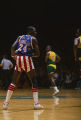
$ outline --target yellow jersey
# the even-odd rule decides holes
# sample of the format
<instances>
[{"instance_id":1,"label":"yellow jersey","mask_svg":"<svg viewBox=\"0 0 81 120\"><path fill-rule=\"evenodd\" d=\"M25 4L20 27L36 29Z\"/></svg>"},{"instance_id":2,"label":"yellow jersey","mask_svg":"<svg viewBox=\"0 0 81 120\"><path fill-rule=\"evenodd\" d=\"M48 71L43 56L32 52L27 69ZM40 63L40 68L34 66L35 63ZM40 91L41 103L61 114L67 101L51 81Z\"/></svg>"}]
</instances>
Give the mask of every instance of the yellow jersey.
<instances>
[{"instance_id":1,"label":"yellow jersey","mask_svg":"<svg viewBox=\"0 0 81 120\"><path fill-rule=\"evenodd\" d=\"M49 51L48 54L49 54L48 59L48 66L51 66L55 68L56 70L56 63L55 65L56 58L56 56L55 52L51 51Z\"/></svg>"}]
</instances>

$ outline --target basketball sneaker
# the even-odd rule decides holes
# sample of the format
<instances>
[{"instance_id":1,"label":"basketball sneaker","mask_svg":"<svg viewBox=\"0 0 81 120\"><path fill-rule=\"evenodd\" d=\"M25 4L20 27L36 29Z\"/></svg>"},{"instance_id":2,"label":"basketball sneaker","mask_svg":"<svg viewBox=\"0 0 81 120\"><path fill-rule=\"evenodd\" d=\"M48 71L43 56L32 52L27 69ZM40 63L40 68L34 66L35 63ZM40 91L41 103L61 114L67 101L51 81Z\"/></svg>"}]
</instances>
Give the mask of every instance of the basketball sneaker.
<instances>
[{"instance_id":1,"label":"basketball sneaker","mask_svg":"<svg viewBox=\"0 0 81 120\"><path fill-rule=\"evenodd\" d=\"M59 93L59 92L58 88L53 94L53 96Z\"/></svg>"},{"instance_id":2,"label":"basketball sneaker","mask_svg":"<svg viewBox=\"0 0 81 120\"><path fill-rule=\"evenodd\" d=\"M37 110L45 108L41 105L42 104L37 103L38 104L34 104L34 110Z\"/></svg>"},{"instance_id":3,"label":"basketball sneaker","mask_svg":"<svg viewBox=\"0 0 81 120\"><path fill-rule=\"evenodd\" d=\"M6 110L8 109L8 105L9 103L8 102L4 102L3 105L3 109Z\"/></svg>"}]
</instances>

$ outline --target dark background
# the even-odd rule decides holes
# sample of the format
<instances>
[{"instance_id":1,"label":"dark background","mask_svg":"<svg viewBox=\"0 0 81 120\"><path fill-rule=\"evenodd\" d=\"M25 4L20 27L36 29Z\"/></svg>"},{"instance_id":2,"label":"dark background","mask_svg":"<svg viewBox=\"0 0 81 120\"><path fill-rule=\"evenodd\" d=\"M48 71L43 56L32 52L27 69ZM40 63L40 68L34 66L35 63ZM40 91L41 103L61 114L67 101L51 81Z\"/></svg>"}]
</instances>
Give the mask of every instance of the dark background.
<instances>
[{"instance_id":1,"label":"dark background","mask_svg":"<svg viewBox=\"0 0 81 120\"><path fill-rule=\"evenodd\" d=\"M80 1L68 0L26 0L21 0L23 1L17 0L10 0L5 1L2 1L0 5L1 6L0 9L1 13L0 14L0 55L1 57L4 53L8 53L6 54L10 55L10 50L12 43L16 40L17 36L22 34L26 33L26 27L30 25L32 25L36 27L38 32L39 47L41 52L41 61L43 61L45 50L46 45L50 44L51 46L52 44L53 50L54 50L60 55L62 59L62 63L66 64L70 66L72 65L74 59L73 54L73 40L75 36L76 29L81 27L81 5Z\"/></svg>"}]
</instances>

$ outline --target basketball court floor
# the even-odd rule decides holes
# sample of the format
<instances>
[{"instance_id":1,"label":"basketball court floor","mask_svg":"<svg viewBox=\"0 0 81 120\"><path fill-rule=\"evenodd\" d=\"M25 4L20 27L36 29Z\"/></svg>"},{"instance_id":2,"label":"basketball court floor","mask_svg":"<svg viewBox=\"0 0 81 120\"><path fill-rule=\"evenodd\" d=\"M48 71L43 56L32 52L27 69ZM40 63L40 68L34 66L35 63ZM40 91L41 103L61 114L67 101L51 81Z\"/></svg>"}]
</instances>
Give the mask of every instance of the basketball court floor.
<instances>
[{"instance_id":1,"label":"basketball court floor","mask_svg":"<svg viewBox=\"0 0 81 120\"><path fill-rule=\"evenodd\" d=\"M60 93L53 97L52 95L53 91L52 89L39 89L39 103L43 105L44 107L44 109L42 110L33 110L33 104L32 93L31 89L21 89L23 90L17 89L14 93L9 104L8 110L3 110L2 106L6 95L6 91L4 91L0 90L0 120L81 120L81 90L60 90Z\"/></svg>"}]
</instances>

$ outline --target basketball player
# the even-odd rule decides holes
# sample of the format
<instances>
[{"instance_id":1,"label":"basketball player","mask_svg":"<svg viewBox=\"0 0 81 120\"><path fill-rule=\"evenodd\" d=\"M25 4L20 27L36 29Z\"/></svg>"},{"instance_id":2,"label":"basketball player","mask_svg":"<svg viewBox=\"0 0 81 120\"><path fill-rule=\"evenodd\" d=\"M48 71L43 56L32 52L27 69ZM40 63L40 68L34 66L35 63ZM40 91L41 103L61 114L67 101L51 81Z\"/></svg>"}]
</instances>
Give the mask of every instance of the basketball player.
<instances>
[{"instance_id":1,"label":"basketball player","mask_svg":"<svg viewBox=\"0 0 81 120\"><path fill-rule=\"evenodd\" d=\"M79 28L77 31L76 38L74 40L74 53L75 61L78 61L79 65L80 79L81 77L81 31L80 33L81 30Z\"/></svg>"},{"instance_id":2,"label":"basketball player","mask_svg":"<svg viewBox=\"0 0 81 120\"><path fill-rule=\"evenodd\" d=\"M36 36L37 32L36 33L36 28L32 26L29 26L27 29L27 35L23 35L18 37L17 39L13 44L11 48L11 54L12 58L16 60L16 64L12 79L12 82L9 87L7 92L6 99L3 105L3 109L7 109L8 107L9 102L14 90L16 86L22 71L25 71L29 78L32 82L32 88L34 103L34 109L40 109L44 107L38 103L38 86L36 76L34 65L32 59L32 57L39 57L40 53L39 52L38 42L35 36Z\"/></svg>"},{"instance_id":3,"label":"basketball player","mask_svg":"<svg viewBox=\"0 0 81 120\"><path fill-rule=\"evenodd\" d=\"M53 95L57 95L55 94L59 93L59 89L57 87L55 82L56 78L55 74L56 68L56 62L59 62L60 61L60 57L54 52L50 49L52 49L50 45L49 44L46 48L46 53L45 62L47 63L48 75L49 81L50 81L52 86L53 86L54 91Z\"/></svg>"}]
</instances>

